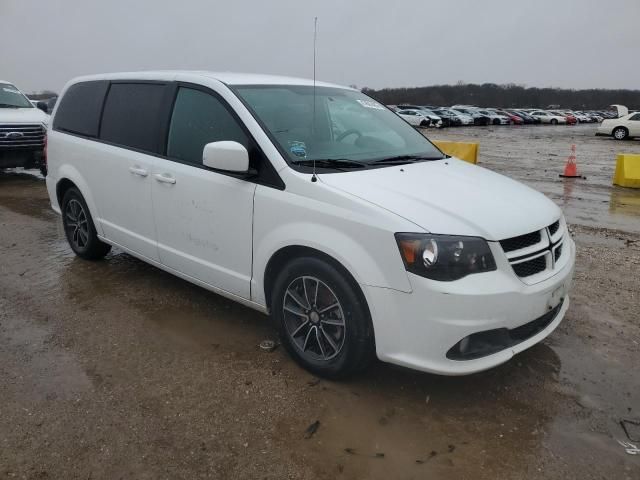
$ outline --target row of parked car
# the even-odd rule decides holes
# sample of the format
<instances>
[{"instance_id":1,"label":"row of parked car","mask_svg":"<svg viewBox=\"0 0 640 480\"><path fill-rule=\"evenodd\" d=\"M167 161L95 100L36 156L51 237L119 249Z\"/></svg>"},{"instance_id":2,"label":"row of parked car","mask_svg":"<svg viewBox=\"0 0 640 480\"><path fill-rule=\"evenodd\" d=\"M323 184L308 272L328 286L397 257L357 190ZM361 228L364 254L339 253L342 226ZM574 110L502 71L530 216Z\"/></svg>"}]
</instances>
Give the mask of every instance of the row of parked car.
<instances>
[{"instance_id":1,"label":"row of parked car","mask_svg":"<svg viewBox=\"0 0 640 480\"><path fill-rule=\"evenodd\" d=\"M605 111L580 111L553 109L549 110L525 108L521 109L484 108L465 105L455 105L451 107L440 107L425 105L400 104L389 106L400 116L412 125L419 127L434 127L439 128L451 126L482 125L512 125L535 124L562 124L591 123L601 122L605 119L617 117L616 113Z\"/></svg>"}]
</instances>

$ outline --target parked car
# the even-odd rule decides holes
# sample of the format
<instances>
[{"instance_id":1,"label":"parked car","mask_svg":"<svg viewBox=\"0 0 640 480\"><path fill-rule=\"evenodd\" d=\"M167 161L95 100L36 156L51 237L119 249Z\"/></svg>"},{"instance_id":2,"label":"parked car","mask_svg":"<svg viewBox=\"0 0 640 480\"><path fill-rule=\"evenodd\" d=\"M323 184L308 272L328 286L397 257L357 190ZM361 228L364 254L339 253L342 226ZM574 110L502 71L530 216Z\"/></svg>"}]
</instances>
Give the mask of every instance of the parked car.
<instances>
[{"instance_id":1,"label":"parked car","mask_svg":"<svg viewBox=\"0 0 640 480\"><path fill-rule=\"evenodd\" d=\"M445 121L449 123L449 126L462 126L462 121L461 116L457 115L445 108L437 108L432 110L437 115L441 117Z\"/></svg>"},{"instance_id":2,"label":"parked car","mask_svg":"<svg viewBox=\"0 0 640 480\"><path fill-rule=\"evenodd\" d=\"M521 121L525 124L530 124L539 123L539 121L527 113L519 110L510 109L505 111L507 112L517 116L523 120Z\"/></svg>"},{"instance_id":3,"label":"parked car","mask_svg":"<svg viewBox=\"0 0 640 480\"><path fill-rule=\"evenodd\" d=\"M566 124L570 125L574 125L578 123L578 119L573 115L569 113L561 111L555 110L548 111L552 114L560 116L564 116Z\"/></svg>"},{"instance_id":4,"label":"parked car","mask_svg":"<svg viewBox=\"0 0 640 480\"><path fill-rule=\"evenodd\" d=\"M146 262L273 317L283 345L300 364L317 375L339 378L364 368L375 355L383 361L440 374L466 374L493 367L546 338L558 325L567 311L576 249L559 207L542 194L507 177L445 155L392 111L355 89L301 79L246 74L166 71L89 76L73 80L65 86L48 132L49 173L46 183L52 207L59 214L71 249L82 259L100 259L115 246Z\"/></svg>"},{"instance_id":5,"label":"parked car","mask_svg":"<svg viewBox=\"0 0 640 480\"><path fill-rule=\"evenodd\" d=\"M493 125L506 125L510 124L510 119L504 115L500 114L495 111L487 109L479 109L478 112L484 115L486 115L490 118Z\"/></svg>"},{"instance_id":6,"label":"parked car","mask_svg":"<svg viewBox=\"0 0 640 480\"><path fill-rule=\"evenodd\" d=\"M603 136L611 136L618 140L623 140L636 137L640 137L640 113L632 113L623 117L614 119L604 119L597 129L596 135Z\"/></svg>"},{"instance_id":7,"label":"parked car","mask_svg":"<svg viewBox=\"0 0 640 480\"><path fill-rule=\"evenodd\" d=\"M452 117L456 119L456 124L464 126L472 125L474 124L474 120L472 116L452 109L446 108L442 108L437 111L440 112L445 111L449 113Z\"/></svg>"},{"instance_id":8,"label":"parked car","mask_svg":"<svg viewBox=\"0 0 640 480\"><path fill-rule=\"evenodd\" d=\"M411 109L407 109L395 112L413 126L417 126L425 128L431 126L438 128L442 128L442 119L438 116L425 110Z\"/></svg>"},{"instance_id":9,"label":"parked car","mask_svg":"<svg viewBox=\"0 0 640 480\"><path fill-rule=\"evenodd\" d=\"M45 160L43 154L45 139L46 125L48 121L48 115L34 106L26 96L11 83L4 81L0 81L0 169L17 167L30 168L40 168L42 172L46 174Z\"/></svg>"},{"instance_id":10,"label":"parked car","mask_svg":"<svg viewBox=\"0 0 640 480\"><path fill-rule=\"evenodd\" d=\"M476 110L472 108L458 107L452 107L453 112L458 112L472 117L474 125L478 125L485 126L491 123L489 116L481 114Z\"/></svg>"},{"instance_id":11,"label":"parked car","mask_svg":"<svg viewBox=\"0 0 640 480\"><path fill-rule=\"evenodd\" d=\"M593 121L594 120L590 116L585 113L577 111L571 111L567 113L569 113L576 117L579 123L592 123Z\"/></svg>"},{"instance_id":12,"label":"parked car","mask_svg":"<svg viewBox=\"0 0 640 480\"><path fill-rule=\"evenodd\" d=\"M523 118L515 114L505 110L501 109L497 110L494 111L500 115L506 116L509 119L511 124L520 125L524 124L524 122Z\"/></svg>"},{"instance_id":13,"label":"parked car","mask_svg":"<svg viewBox=\"0 0 640 480\"><path fill-rule=\"evenodd\" d=\"M559 124L566 124L567 120L565 116L556 114L542 110L534 110L529 113L534 117L537 118L541 121L541 123L554 125Z\"/></svg>"}]
</instances>

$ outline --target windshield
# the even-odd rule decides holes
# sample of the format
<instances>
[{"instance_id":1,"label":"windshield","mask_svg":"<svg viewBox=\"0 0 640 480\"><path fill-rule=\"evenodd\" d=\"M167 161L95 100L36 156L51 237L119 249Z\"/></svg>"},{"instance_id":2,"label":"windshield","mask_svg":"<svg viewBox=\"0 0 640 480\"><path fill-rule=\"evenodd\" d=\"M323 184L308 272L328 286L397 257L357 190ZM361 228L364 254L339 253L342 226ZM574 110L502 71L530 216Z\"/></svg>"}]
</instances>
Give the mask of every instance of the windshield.
<instances>
[{"instance_id":1,"label":"windshield","mask_svg":"<svg viewBox=\"0 0 640 480\"><path fill-rule=\"evenodd\" d=\"M33 108L33 106L29 100L14 86L10 84L0 83L0 108Z\"/></svg>"},{"instance_id":2,"label":"windshield","mask_svg":"<svg viewBox=\"0 0 640 480\"><path fill-rule=\"evenodd\" d=\"M357 91L338 88L315 87L315 110L314 108L314 86L284 85L252 85L235 87L235 91L262 124L288 161L295 163L305 163L311 160L352 161L365 164L384 159L409 156L430 159L446 158L427 139L397 115L376 101Z\"/></svg>"}]
</instances>

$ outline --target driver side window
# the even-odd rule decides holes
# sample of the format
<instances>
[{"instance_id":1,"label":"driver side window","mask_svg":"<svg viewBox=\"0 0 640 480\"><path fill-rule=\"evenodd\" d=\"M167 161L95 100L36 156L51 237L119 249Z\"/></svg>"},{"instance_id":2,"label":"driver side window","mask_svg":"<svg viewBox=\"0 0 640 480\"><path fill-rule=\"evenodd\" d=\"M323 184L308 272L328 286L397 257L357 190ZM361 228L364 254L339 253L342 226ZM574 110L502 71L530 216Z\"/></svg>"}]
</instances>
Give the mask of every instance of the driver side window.
<instances>
[{"instance_id":1,"label":"driver side window","mask_svg":"<svg viewBox=\"0 0 640 480\"><path fill-rule=\"evenodd\" d=\"M249 140L237 121L220 100L211 94L192 88L180 87L176 99L169 129L167 148L167 156L184 162L201 165L204 146L208 143L219 141L236 141L250 150Z\"/></svg>"}]
</instances>

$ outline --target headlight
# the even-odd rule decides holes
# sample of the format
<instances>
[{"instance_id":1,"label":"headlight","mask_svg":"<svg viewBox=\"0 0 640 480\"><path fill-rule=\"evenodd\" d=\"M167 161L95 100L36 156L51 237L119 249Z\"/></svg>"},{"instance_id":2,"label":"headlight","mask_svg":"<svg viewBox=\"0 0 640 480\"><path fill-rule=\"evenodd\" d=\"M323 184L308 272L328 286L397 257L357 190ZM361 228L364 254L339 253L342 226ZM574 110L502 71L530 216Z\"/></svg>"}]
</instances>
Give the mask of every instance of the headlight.
<instances>
[{"instance_id":1,"label":"headlight","mask_svg":"<svg viewBox=\"0 0 640 480\"><path fill-rule=\"evenodd\" d=\"M395 233L396 240L407 271L431 279L441 281L452 281L460 279L470 274L492 271L496 270L496 264L488 244L484 239L476 237L405 233Z\"/></svg>"}]
</instances>

